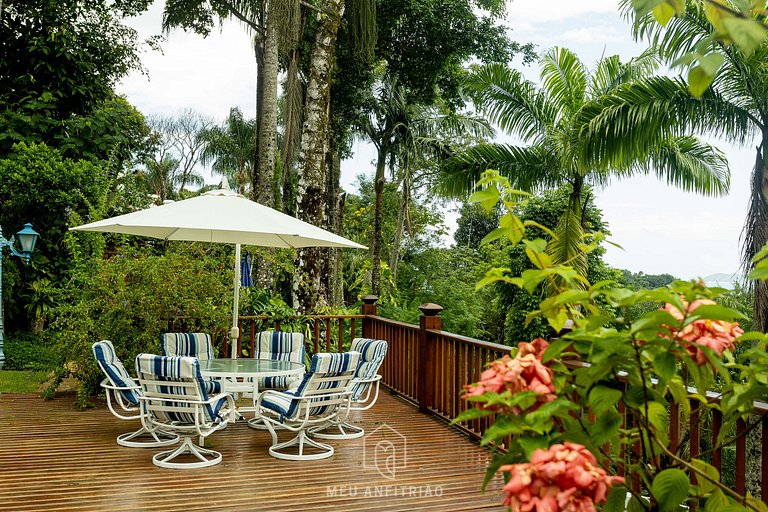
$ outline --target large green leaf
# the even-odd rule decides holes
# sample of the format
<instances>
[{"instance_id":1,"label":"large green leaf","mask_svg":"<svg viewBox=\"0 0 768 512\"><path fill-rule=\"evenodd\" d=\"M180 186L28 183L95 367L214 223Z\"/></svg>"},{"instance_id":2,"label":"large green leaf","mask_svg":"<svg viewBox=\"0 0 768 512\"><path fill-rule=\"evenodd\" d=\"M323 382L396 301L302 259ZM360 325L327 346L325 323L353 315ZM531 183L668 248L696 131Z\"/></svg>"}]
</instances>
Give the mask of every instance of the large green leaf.
<instances>
[{"instance_id":1,"label":"large green leaf","mask_svg":"<svg viewBox=\"0 0 768 512\"><path fill-rule=\"evenodd\" d=\"M688 476L684 471L672 468L664 470L657 474L654 478L651 487L652 494L661 512L669 512L674 511L685 501L688 496L690 485L690 481Z\"/></svg>"}]
</instances>

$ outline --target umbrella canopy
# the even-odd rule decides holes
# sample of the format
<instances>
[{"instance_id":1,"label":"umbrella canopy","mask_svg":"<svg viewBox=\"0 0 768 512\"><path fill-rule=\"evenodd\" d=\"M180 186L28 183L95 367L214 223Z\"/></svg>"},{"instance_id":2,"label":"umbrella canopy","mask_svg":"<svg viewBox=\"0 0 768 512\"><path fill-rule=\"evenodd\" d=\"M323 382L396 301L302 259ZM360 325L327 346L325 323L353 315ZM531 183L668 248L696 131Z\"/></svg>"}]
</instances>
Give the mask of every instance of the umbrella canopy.
<instances>
[{"instance_id":1,"label":"umbrella canopy","mask_svg":"<svg viewBox=\"0 0 768 512\"><path fill-rule=\"evenodd\" d=\"M111 218L72 228L74 230L121 233L173 240L213 242L284 248L323 247L346 247L366 249L366 247L325 230L248 199L230 190L221 189L210 191L196 197Z\"/></svg>"},{"instance_id":2,"label":"umbrella canopy","mask_svg":"<svg viewBox=\"0 0 768 512\"><path fill-rule=\"evenodd\" d=\"M169 240L214 242L235 244L235 263L233 323L230 335L233 358L239 331L237 324L239 304L240 270L240 245L249 245L284 248L329 247L368 248L330 232L250 200L230 190L221 189L207 192L199 196L71 228L78 231L107 232L145 236Z\"/></svg>"}]
</instances>

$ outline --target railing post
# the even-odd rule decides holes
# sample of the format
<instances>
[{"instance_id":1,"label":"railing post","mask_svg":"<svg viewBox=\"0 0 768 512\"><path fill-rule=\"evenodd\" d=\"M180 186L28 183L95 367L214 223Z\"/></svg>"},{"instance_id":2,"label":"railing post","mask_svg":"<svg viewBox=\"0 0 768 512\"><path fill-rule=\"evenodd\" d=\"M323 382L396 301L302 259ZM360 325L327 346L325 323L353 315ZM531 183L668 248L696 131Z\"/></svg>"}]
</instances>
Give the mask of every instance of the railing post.
<instances>
[{"instance_id":1,"label":"railing post","mask_svg":"<svg viewBox=\"0 0 768 512\"><path fill-rule=\"evenodd\" d=\"M377 307L376 303L379 299L379 297L375 295L367 295L362 297L363 304L362 309L362 315L366 316L362 320L361 334L363 338L373 338L370 327L371 321L366 317L369 315L373 316L377 315Z\"/></svg>"},{"instance_id":2,"label":"railing post","mask_svg":"<svg viewBox=\"0 0 768 512\"><path fill-rule=\"evenodd\" d=\"M433 303L427 303L418 307L422 314L420 318L420 331L417 372L418 392L417 396L420 412L427 413L430 407L434 406L435 386L435 360L433 352L433 344L428 341L427 330L441 330L441 318L437 315L445 308Z\"/></svg>"}]
</instances>

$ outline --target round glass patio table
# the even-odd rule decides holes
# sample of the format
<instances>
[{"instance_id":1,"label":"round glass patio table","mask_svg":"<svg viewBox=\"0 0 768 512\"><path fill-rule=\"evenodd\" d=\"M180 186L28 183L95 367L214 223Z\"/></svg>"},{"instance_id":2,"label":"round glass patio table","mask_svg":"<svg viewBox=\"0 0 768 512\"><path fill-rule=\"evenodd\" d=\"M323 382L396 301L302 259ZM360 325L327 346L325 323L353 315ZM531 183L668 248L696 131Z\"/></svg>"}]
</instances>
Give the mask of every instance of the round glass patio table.
<instances>
[{"instance_id":1,"label":"round glass patio table","mask_svg":"<svg viewBox=\"0 0 768 512\"><path fill-rule=\"evenodd\" d=\"M306 372L304 364L286 361L266 359L232 358L219 358L200 362L201 376L219 379L222 386L222 391L235 393L252 392L255 400L258 395L259 380L266 377L301 376ZM254 408L238 408L244 412Z\"/></svg>"}]
</instances>

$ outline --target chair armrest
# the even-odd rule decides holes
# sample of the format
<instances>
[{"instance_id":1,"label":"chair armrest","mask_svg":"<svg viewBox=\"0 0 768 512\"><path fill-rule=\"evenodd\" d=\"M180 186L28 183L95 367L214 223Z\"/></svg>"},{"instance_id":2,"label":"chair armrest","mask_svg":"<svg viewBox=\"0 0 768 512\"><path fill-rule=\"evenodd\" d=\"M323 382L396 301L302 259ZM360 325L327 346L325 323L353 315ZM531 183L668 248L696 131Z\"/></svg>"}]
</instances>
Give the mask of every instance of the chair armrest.
<instances>
[{"instance_id":1,"label":"chair armrest","mask_svg":"<svg viewBox=\"0 0 768 512\"><path fill-rule=\"evenodd\" d=\"M100 384L102 388L116 391L139 390L141 389L141 386L137 383L131 386L116 386L111 383L109 378L105 378Z\"/></svg>"},{"instance_id":2,"label":"chair armrest","mask_svg":"<svg viewBox=\"0 0 768 512\"><path fill-rule=\"evenodd\" d=\"M382 375L378 374L374 376L374 377L366 379L360 378L355 378L352 380L352 384L365 383L370 383L378 381L382 379Z\"/></svg>"}]
</instances>

